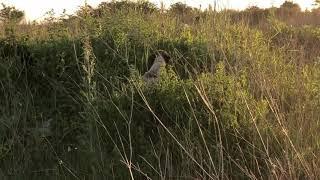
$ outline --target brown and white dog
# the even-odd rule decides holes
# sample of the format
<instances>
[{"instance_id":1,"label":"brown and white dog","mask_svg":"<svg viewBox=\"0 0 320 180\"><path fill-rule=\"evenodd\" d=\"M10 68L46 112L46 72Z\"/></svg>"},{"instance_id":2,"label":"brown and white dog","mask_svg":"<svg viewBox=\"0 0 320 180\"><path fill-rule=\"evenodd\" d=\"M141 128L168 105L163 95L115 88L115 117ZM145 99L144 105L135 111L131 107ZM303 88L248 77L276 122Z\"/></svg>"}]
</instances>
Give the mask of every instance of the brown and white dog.
<instances>
[{"instance_id":1,"label":"brown and white dog","mask_svg":"<svg viewBox=\"0 0 320 180\"><path fill-rule=\"evenodd\" d=\"M157 81L160 75L160 71L161 67L165 67L169 62L171 58L167 52L162 50L158 50L160 51L157 51L148 58L149 69L143 76L143 80L148 83L152 83Z\"/></svg>"}]
</instances>

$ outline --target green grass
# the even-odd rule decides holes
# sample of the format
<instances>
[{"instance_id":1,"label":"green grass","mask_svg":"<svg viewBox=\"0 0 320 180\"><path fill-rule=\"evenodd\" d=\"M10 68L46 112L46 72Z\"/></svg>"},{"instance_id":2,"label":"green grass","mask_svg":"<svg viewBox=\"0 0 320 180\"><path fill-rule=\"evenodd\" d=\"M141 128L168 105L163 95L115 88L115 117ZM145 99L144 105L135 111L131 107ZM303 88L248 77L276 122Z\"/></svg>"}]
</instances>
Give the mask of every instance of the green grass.
<instances>
[{"instance_id":1,"label":"green grass","mask_svg":"<svg viewBox=\"0 0 320 180\"><path fill-rule=\"evenodd\" d=\"M320 176L320 158L320 74L319 53L316 48L320 40L318 27L291 27L271 16L266 20L268 28L250 26L243 21L233 22L228 11L216 13L192 11L181 16L170 12L164 14L159 11L146 12L129 8L116 11L103 11L101 16L94 18L87 15L57 22L51 21L41 24L16 25L14 32L1 35L0 61L0 177L18 179L145 179L315 179ZM162 71L160 80L154 87L144 83L140 76L147 70L148 56L157 49L167 50L172 57L173 63ZM22 53L30 52L33 62L21 63L21 52L17 50L20 46L25 48ZM197 15L201 17L199 21L192 21ZM49 123L49 128L44 126Z\"/></svg>"}]
</instances>

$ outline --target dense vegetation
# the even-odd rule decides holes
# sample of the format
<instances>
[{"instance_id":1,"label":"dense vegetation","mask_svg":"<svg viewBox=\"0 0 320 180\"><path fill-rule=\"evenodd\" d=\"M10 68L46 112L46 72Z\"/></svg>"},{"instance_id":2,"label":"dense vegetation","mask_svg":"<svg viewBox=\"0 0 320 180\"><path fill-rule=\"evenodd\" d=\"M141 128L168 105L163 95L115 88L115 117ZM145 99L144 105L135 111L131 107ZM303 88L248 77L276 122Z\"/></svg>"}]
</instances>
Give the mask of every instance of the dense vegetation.
<instances>
[{"instance_id":1,"label":"dense vegetation","mask_svg":"<svg viewBox=\"0 0 320 180\"><path fill-rule=\"evenodd\" d=\"M179 3L172 5L170 9L158 8L150 3L121 1L100 4L99 8L83 7L73 16L56 18L50 17L41 23L18 24L23 15L13 7L4 6L1 11L0 66L0 177L19 179L102 179L315 179L320 176L320 47L319 9L304 13L296 4L287 2L280 8L260 9L254 6L242 12L227 10L217 12L211 7L204 11ZM147 70L148 56L158 49L166 50L172 57L172 63L161 71L160 81L153 85L145 84L140 77ZM293 21L292 16L303 17L301 21Z\"/></svg>"}]
</instances>

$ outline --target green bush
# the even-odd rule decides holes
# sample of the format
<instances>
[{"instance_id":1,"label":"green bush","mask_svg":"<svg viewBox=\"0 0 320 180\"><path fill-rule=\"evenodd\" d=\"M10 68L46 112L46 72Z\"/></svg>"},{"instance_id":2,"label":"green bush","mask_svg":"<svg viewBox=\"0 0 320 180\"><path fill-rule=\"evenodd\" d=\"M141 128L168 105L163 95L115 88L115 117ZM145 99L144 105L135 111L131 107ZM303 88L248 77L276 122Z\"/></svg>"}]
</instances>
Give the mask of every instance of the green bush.
<instances>
[{"instance_id":1,"label":"green bush","mask_svg":"<svg viewBox=\"0 0 320 180\"><path fill-rule=\"evenodd\" d=\"M101 120L107 128L110 134L114 134L113 139L118 139L117 131L124 132L128 132L128 126L131 126L132 146L125 148L131 149L138 154L153 154L153 150L151 146L150 141L154 144L154 149L162 149L162 145L161 140L166 139L173 144L165 145L171 148L169 153L174 153L178 143L170 140L169 133L173 133L183 145L187 147L187 143L199 141L201 137L197 127L197 120L204 134L205 142L210 144L210 154L213 155L219 152L215 145L220 143L225 147L229 157L236 159L241 158L239 150L232 147L233 143L241 143L241 149L250 149L250 145L238 138L235 134L245 135L246 141L258 143L257 137L251 136L256 133L252 128L254 121L261 123L265 120L267 109L265 102L260 102L253 99L250 95L245 76L237 78L226 74L224 63L219 63L215 74L204 73L195 80L181 80L170 68L162 71L160 80L158 84L146 84L140 81L139 76L134 76L130 83L111 95L110 101L102 100L100 116ZM135 157L132 161L138 164L143 163L139 157ZM225 168L232 164L229 159L225 159ZM186 167L179 166L172 170L178 172ZM125 140L129 139L129 134L120 136ZM192 134L186 142L184 142L187 134ZM234 177L229 169L226 173L231 177ZM202 156L195 152L194 157ZM246 164L244 165L254 167L254 164ZM223 137L222 143L218 141L219 138ZM146 160L153 158L145 155ZM201 142L198 148L204 148ZM219 157L213 161L219 163ZM240 170L236 175L242 174ZM196 164L190 163L196 168ZM143 171L146 173L150 171Z\"/></svg>"}]
</instances>

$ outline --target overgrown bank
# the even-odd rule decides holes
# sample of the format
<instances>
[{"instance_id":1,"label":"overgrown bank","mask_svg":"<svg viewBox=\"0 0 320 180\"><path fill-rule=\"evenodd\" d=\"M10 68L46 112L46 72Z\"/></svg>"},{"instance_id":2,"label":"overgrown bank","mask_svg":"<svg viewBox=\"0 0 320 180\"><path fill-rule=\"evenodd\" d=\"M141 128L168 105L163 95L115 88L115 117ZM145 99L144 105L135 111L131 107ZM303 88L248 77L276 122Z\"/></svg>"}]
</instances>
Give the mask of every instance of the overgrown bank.
<instances>
[{"instance_id":1,"label":"overgrown bank","mask_svg":"<svg viewBox=\"0 0 320 180\"><path fill-rule=\"evenodd\" d=\"M268 31L253 28L243 22L233 23L229 12L205 12L191 11L178 14L143 8L130 8L135 4L111 4L97 15L85 8L69 20L52 21L39 25L27 25L22 31L19 26L7 24L8 30L1 40L0 55L0 120L1 124L0 165L0 176L7 177L41 179L45 176L55 179L65 178L120 179L197 179L265 179L269 178L298 179L313 179L319 176L320 120L320 77L319 58L316 52L310 56L304 56L310 49L298 40L311 35L314 42L306 45L319 44L319 28L296 28L288 26L270 17ZM159 48L171 53L173 63L162 72L160 82L154 86L146 85L139 77L146 71L148 55ZM306 48L290 50L301 45Z\"/></svg>"}]
</instances>

